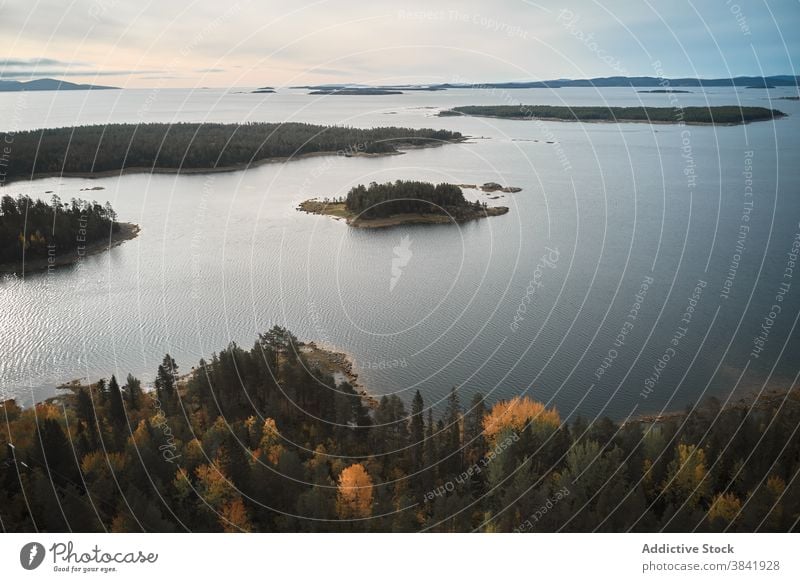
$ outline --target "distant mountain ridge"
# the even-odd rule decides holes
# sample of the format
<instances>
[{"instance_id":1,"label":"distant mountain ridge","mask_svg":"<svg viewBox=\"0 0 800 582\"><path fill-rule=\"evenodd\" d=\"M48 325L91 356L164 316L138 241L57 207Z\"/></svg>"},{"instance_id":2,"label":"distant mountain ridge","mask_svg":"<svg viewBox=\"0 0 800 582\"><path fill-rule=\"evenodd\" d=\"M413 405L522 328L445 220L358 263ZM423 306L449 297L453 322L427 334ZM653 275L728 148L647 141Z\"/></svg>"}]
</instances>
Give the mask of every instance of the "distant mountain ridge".
<instances>
[{"instance_id":1,"label":"distant mountain ridge","mask_svg":"<svg viewBox=\"0 0 800 582\"><path fill-rule=\"evenodd\" d=\"M781 86L800 86L800 77L787 75L777 75L764 77L742 76L730 78L703 79L699 78L664 78L648 76L628 77L623 76L605 77L586 79L564 79L524 82L511 82L468 84L444 84L443 87L462 88L480 87L493 88L550 88L573 87L646 87L666 86L673 87L714 87Z\"/></svg>"},{"instance_id":2,"label":"distant mountain ridge","mask_svg":"<svg viewBox=\"0 0 800 582\"><path fill-rule=\"evenodd\" d=\"M43 78L29 81L0 80L0 92L27 91L46 91L69 90L99 90L120 89L117 87L84 84L80 84L49 78Z\"/></svg>"}]
</instances>

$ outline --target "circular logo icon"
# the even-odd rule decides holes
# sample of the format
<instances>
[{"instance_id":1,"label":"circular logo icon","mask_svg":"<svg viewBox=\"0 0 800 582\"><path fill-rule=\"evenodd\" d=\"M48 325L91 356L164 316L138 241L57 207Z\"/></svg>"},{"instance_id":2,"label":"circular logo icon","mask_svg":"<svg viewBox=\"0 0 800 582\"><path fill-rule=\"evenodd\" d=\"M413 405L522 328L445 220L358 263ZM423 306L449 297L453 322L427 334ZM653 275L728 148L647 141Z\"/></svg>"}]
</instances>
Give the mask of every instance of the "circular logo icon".
<instances>
[{"instance_id":1,"label":"circular logo icon","mask_svg":"<svg viewBox=\"0 0 800 582\"><path fill-rule=\"evenodd\" d=\"M23 568L27 570L33 570L40 566L45 557L45 549L43 545L37 542L30 542L23 546L20 552L20 562Z\"/></svg>"}]
</instances>

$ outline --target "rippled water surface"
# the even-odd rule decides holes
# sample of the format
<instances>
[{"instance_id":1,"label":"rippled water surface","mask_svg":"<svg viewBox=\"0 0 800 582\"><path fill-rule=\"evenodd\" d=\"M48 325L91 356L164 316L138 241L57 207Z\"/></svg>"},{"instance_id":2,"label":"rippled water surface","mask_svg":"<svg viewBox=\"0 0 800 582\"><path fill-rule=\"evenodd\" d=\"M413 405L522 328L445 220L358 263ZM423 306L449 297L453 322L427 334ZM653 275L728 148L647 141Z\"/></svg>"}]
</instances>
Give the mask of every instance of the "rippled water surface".
<instances>
[{"instance_id":1,"label":"rippled water surface","mask_svg":"<svg viewBox=\"0 0 800 582\"><path fill-rule=\"evenodd\" d=\"M133 175L95 179L49 179L7 185L2 193L49 197L49 189L68 200L90 185L106 189L93 195L112 202L121 219L142 225L141 236L75 267L0 283L0 385L25 404L54 394L54 385L72 378L135 374L149 382L163 353L170 352L184 371L233 340L249 348L259 332L279 322L303 338L337 347L353 355L363 383L372 393L398 393L408 400L417 388L433 403L457 385L465 401L476 390L496 399L526 392L570 414L624 416L684 407L711 393L725 400L737 391L758 390L767 378L779 384L793 381L799 369L796 323L800 310L800 285L786 269L800 222L799 106L797 101L772 100L789 90L712 90L679 95L681 105L740 103L778 108L792 115L785 119L735 127L565 123L434 117L437 108L484 103L668 105L669 96L619 89L453 91L386 96L317 98L293 90L266 95L174 90L0 94L0 120L6 130L91 123L153 121L302 121L363 126L390 125L455 129L476 138L466 143L378 158L317 157L215 175ZM313 196L341 196L354 184L402 178L470 183L493 181L524 188L496 199L469 189L467 196L511 207L507 215L462 225L410 226L378 231L356 230L330 218L297 213L297 203ZM397 246L410 250L410 258L391 285ZM764 351L753 355L754 338L761 336ZM751 171L753 197L744 195Z\"/></svg>"}]
</instances>

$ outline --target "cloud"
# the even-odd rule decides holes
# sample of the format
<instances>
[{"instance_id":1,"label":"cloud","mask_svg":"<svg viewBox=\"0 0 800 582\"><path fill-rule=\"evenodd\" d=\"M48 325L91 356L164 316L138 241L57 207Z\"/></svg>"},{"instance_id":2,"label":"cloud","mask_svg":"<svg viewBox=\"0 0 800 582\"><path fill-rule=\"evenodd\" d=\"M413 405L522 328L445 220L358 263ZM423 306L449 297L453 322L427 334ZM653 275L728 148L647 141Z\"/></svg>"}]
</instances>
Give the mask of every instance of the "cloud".
<instances>
[{"instance_id":1,"label":"cloud","mask_svg":"<svg viewBox=\"0 0 800 582\"><path fill-rule=\"evenodd\" d=\"M14 59L8 58L2 61L2 66L5 68L51 66L58 66L65 67L85 65L87 63L75 62L70 62L49 58L18 58Z\"/></svg>"},{"instance_id":2,"label":"cloud","mask_svg":"<svg viewBox=\"0 0 800 582\"><path fill-rule=\"evenodd\" d=\"M34 3L15 2L3 4L0 26L7 59L0 61L0 76L17 78L38 75L85 77L131 76L132 86L149 74L175 77L171 86L191 86L209 73L217 83L235 85L296 85L332 82L424 82L462 78L478 81L606 76L617 73L601 57L612 56L632 75L652 75L656 59L671 76L723 76L743 74L791 74L800 49L800 13L795 2L768 6L755 0L737 0L735 12L727 3L699 3L692 10L683 4L633 3L628 0L565 3L552 0L444 0L434 3L429 0L270 0L268 9L255 0L235 0L222 6L214 0L196 0L190 3L134 3L117 0L39 0ZM579 18L568 28L559 16L564 9Z\"/></svg>"},{"instance_id":3,"label":"cloud","mask_svg":"<svg viewBox=\"0 0 800 582\"><path fill-rule=\"evenodd\" d=\"M158 70L106 70L102 71L94 70L52 70L33 69L29 70L20 70L9 72L5 71L0 73L0 79L14 79L52 77L111 77L134 76L149 74L159 74L163 72Z\"/></svg>"}]
</instances>

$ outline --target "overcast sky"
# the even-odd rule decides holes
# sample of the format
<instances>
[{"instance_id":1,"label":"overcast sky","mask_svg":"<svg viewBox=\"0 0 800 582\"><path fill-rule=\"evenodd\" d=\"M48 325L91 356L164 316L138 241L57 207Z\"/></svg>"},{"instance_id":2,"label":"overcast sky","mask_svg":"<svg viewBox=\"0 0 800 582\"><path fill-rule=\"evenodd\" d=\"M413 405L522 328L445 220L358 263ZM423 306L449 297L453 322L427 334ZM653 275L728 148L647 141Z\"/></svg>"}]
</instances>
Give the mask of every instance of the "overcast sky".
<instances>
[{"instance_id":1,"label":"overcast sky","mask_svg":"<svg viewBox=\"0 0 800 582\"><path fill-rule=\"evenodd\" d=\"M83 82L131 87L262 86L352 82L370 84L528 80L624 75L726 77L740 75L797 74L800 44L800 3L796 0L683 1L624 0L567 2L512 0L407 1L203 0L182 2L174 0L0 0L0 78L28 79L48 76Z\"/></svg>"}]
</instances>

